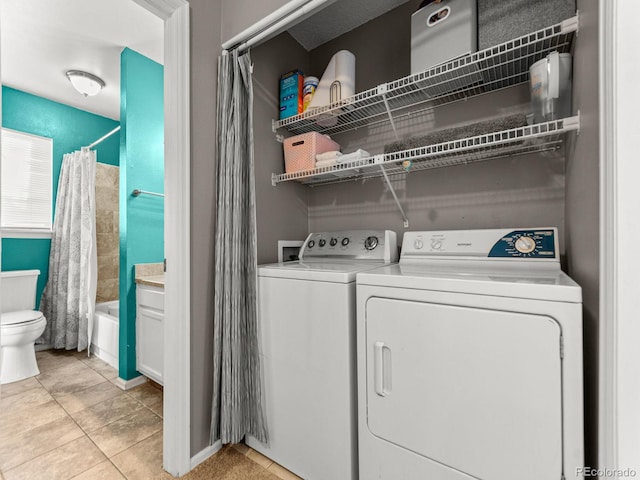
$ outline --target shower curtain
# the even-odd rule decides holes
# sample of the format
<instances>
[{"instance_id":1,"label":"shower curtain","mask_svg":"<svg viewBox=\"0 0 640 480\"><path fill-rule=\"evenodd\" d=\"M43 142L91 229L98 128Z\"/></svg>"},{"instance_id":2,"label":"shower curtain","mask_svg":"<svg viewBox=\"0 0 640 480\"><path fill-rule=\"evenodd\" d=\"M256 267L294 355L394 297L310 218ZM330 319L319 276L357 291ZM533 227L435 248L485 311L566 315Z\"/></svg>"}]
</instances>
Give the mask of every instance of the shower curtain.
<instances>
[{"instance_id":1,"label":"shower curtain","mask_svg":"<svg viewBox=\"0 0 640 480\"><path fill-rule=\"evenodd\" d=\"M54 348L81 351L90 347L97 285L97 271L95 193L95 181L96 153L86 148L79 151L64 155L59 180L49 262L48 281L42 297L41 309L47 320L46 328L39 342L51 345Z\"/></svg>"},{"instance_id":2,"label":"shower curtain","mask_svg":"<svg viewBox=\"0 0 640 480\"><path fill-rule=\"evenodd\" d=\"M234 51L219 57L218 64L217 142L218 150L217 173L217 207L215 242L214 319L214 367L211 436L212 443L220 439L223 444L239 442L247 433L264 442L268 440L262 405L257 325L257 258L253 143L253 98L250 57L248 53L241 55Z\"/></svg>"}]
</instances>

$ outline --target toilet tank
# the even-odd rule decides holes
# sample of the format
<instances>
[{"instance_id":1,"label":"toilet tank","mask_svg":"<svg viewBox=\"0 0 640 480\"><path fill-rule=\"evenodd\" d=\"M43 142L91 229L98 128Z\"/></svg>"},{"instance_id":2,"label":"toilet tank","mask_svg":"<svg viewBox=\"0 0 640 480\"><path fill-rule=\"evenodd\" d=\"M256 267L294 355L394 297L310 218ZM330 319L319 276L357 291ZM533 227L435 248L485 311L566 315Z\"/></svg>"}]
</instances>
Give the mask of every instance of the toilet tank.
<instances>
[{"instance_id":1,"label":"toilet tank","mask_svg":"<svg viewBox=\"0 0 640 480\"><path fill-rule=\"evenodd\" d=\"M36 291L37 281L40 271L38 270L21 270L17 271L4 271L0 272L0 309L1 313L24 310L34 310L36 302Z\"/></svg>"}]
</instances>

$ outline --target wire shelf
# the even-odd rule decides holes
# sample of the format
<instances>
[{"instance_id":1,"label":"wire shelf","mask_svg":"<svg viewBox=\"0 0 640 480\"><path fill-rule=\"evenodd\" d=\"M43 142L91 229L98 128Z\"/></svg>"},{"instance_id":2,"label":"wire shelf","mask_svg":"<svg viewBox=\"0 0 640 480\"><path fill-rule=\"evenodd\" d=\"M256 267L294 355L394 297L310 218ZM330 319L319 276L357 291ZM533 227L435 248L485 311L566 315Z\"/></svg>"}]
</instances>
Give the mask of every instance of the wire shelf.
<instances>
[{"instance_id":1,"label":"wire shelf","mask_svg":"<svg viewBox=\"0 0 640 480\"><path fill-rule=\"evenodd\" d=\"M273 131L283 128L295 135L315 131L329 135L341 133L383 121L388 121L389 117L411 107L421 105L425 108L449 103L526 82L530 66L553 51L564 53L570 51L574 36L578 29L578 16L555 25L484 50L442 64L425 71L402 78L359 93L340 102L284 119L271 122Z\"/></svg>"},{"instance_id":2,"label":"wire shelf","mask_svg":"<svg viewBox=\"0 0 640 480\"><path fill-rule=\"evenodd\" d=\"M472 163L484 160L523 154L556 150L562 145L564 134L579 130L579 116L567 118L473 137L385 154L381 154L342 164L282 174L272 174L272 182L273 186L286 181L295 181L312 186L384 176L403 174L410 172Z\"/></svg>"}]
</instances>

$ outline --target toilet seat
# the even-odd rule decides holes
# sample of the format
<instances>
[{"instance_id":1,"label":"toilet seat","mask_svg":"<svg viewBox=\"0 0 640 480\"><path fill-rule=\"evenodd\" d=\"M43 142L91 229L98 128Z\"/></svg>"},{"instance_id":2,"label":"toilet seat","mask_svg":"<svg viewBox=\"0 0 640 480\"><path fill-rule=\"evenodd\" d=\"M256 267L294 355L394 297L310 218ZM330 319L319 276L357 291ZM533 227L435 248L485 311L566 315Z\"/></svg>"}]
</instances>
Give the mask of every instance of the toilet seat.
<instances>
[{"instance_id":1,"label":"toilet seat","mask_svg":"<svg viewBox=\"0 0 640 480\"><path fill-rule=\"evenodd\" d=\"M0 314L0 324L3 329L8 328L28 327L33 324L41 322L44 317L43 316L42 312L35 310L23 310L21 311L7 312Z\"/></svg>"}]
</instances>

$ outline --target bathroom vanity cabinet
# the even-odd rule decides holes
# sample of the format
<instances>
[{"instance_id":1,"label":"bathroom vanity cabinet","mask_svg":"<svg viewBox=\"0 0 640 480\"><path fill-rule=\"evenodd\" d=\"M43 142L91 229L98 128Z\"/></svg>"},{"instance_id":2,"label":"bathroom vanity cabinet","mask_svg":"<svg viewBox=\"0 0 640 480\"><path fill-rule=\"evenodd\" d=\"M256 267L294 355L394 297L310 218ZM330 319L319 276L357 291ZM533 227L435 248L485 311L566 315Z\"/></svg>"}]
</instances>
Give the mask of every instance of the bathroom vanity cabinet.
<instances>
[{"instance_id":1,"label":"bathroom vanity cabinet","mask_svg":"<svg viewBox=\"0 0 640 480\"><path fill-rule=\"evenodd\" d=\"M136 288L136 366L137 370L158 383L163 385L164 327L164 287L137 283Z\"/></svg>"}]
</instances>

